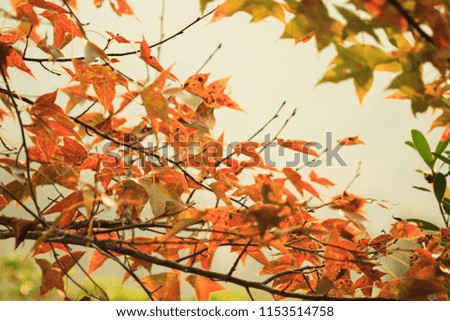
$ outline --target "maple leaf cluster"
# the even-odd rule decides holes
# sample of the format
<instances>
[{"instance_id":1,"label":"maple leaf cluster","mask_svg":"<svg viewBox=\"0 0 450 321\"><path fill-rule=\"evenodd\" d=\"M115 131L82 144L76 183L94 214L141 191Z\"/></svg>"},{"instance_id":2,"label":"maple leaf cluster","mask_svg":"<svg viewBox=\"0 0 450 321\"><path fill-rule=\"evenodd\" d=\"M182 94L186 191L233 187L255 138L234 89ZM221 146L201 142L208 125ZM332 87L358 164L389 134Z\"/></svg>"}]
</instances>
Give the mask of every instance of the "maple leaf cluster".
<instances>
[{"instance_id":1,"label":"maple leaf cluster","mask_svg":"<svg viewBox=\"0 0 450 321\"><path fill-rule=\"evenodd\" d=\"M225 136L214 137L215 113L220 107L242 112L242 107L230 97L229 77L211 81L209 73L199 72L180 81L172 67L162 66L144 38L134 40L106 31L107 44L96 44L89 40L76 14L76 1L13 0L16 28L0 35L0 67L4 84L0 89L2 104L0 119L9 117L19 129L21 140L18 146L9 147L8 140L0 140L5 150L0 159L3 178L0 187L0 211L16 206L33 219L0 215L1 234L16 240L16 248L29 239L34 240L33 255L42 272L41 295L55 289L67 299L65 279L83 256L89 258L88 268L83 270L89 278L109 260L125 270L121 281L135 280L152 300L180 300L183 279L190 284L197 300L208 300L212 292L225 290L225 281L245 287L252 299L251 288L262 290L279 299L290 297L302 299L353 298L357 297L397 299L448 299L449 282L449 227L425 233L423 223L399 219L388 232L371 238L364 228L366 206L371 200L347 191L336 191L335 183L312 170L291 167L275 168L266 164L260 154L267 146L251 139L240 141L229 155L223 155ZM255 22L272 16L285 24L285 13L295 16L286 25L284 37L305 41L314 34L321 49L334 42L339 55L321 81L337 81L353 77L360 100L371 86L373 70L399 69L399 53L390 55L378 48L357 43L347 47L340 42L353 40L355 17L343 8L339 10L350 23L346 26L330 17L322 1L226 1L215 10L197 20L213 15L213 21L240 11L250 14ZM38 63L44 65L50 61L31 57L19 48L21 44L47 54L63 76L58 88L40 94L37 99L15 92L10 85L17 81L7 72L15 67L33 77L29 64ZM375 22L358 26L370 34L385 24L394 24L398 45L409 46L399 35L406 28L399 12L372 0L372 7L353 0L354 5L372 15ZM384 258L398 252L410 254L407 271L400 278L394 278L380 265ZM120 70L120 56L129 56L156 75L150 79L138 80ZM277 136L275 140L278 147L320 158L322 154L303 139L284 139ZM259 282L250 282L233 274L240 263L244 266L251 259L260 265ZM232 253L228 273L214 272L212 263L223 248ZM125 0L109 1L118 15L133 15L133 10ZM84 57L65 58L64 48L69 44L83 46ZM342 146L365 144L358 136L350 136L337 141ZM50 23L53 34L51 45L40 27L43 18ZM438 30L439 18L434 26L439 49L446 46L446 35ZM435 192L443 207L446 198L437 174ZM134 47L134 51L114 53L105 49L113 42L120 48ZM95 299L108 299L107 291L99 290L88 294ZM422 140L413 143L423 158L429 159L431 152L424 157ZM435 6L424 6L423 16L428 19ZM324 219L315 213L328 209L332 217ZM212 205L201 204L205 194L214 201ZM396 242L410 242L410 247L398 248ZM397 19L385 17L378 12L391 12ZM104 2L95 0L94 5L100 8ZM432 63L443 64L442 58L436 58ZM45 259L47 253L53 256L52 262ZM203 10L209 1L201 1Z\"/></svg>"}]
</instances>

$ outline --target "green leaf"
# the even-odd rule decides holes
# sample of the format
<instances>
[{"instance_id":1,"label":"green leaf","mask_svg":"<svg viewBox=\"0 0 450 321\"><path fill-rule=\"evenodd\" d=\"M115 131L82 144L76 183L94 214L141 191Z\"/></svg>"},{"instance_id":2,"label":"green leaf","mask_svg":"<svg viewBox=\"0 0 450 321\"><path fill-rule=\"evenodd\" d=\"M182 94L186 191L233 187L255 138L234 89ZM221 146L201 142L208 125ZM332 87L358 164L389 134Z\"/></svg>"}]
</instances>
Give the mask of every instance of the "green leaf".
<instances>
[{"instance_id":1,"label":"green leaf","mask_svg":"<svg viewBox=\"0 0 450 321\"><path fill-rule=\"evenodd\" d=\"M444 197L446 190L447 185L445 176L441 173L437 173L434 178L433 184L433 188L435 196L439 203L441 203Z\"/></svg>"},{"instance_id":2,"label":"green leaf","mask_svg":"<svg viewBox=\"0 0 450 321\"><path fill-rule=\"evenodd\" d=\"M250 1L246 0L225 0L217 9L214 14L213 21L217 20L223 17L227 17L231 16L240 11L245 12L252 16L251 22L257 22L271 16L275 18L284 23L285 19L284 11L282 5L276 1L272 0L254 0Z\"/></svg>"},{"instance_id":3,"label":"green leaf","mask_svg":"<svg viewBox=\"0 0 450 321\"><path fill-rule=\"evenodd\" d=\"M352 11L349 10L344 7L339 6L335 6L338 11L344 18L347 22L345 29L347 32L351 32L355 33L364 32L370 35L378 42L380 41L374 30L368 22L362 19L356 14Z\"/></svg>"},{"instance_id":4,"label":"green leaf","mask_svg":"<svg viewBox=\"0 0 450 321\"><path fill-rule=\"evenodd\" d=\"M180 211L186 208L185 204L175 192L168 188L168 186L163 183L155 183L149 178L146 177L138 179L138 183L142 185L145 189L148 195L149 199L149 203L153 213L156 218L162 215L167 211L174 212Z\"/></svg>"},{"instance_id":5,"label":"green leaf","mask_svg":"<svg viewBox=\"0 0 450 321\"><path fill-rule=\"evenodd\" d=\"M329 68L324 75L319 81L318 84L329 82L337 83L350 78L353 78L355 87L360 103L363 101L365 95L371 88L373 81L373 73L378 67L382 70L388 70L387 66L393 62L393 58L378 47L371 45L357 44L350 47L344 47L336 44L336 48L338 55L332 61Z\"/></svg>"},{"instance_id":6,"label":"green leaf","mask_svg":"<svg viewBox=\"0 0 450 321\"><path fill-rule=\"evenodd\" d=\"M450 165L450 159L445 157L441 155L436 153L431 153L436 157L436 161L438 159L447 164Z\"/></svg>"},{"instance_id":7,"label":"green leaf","mask_svg":"<svg viewBox=\"0 0 450 321\"><path fill-rule=\"evenodd\" d=\"M413 129L412 132L412 137L414 145L416 149L422 158L431 170L433 168L434 158L432 154L431 155L431 150L429 145L425 137L420 131Z\"/></svg>"},{"instance_id":8,"label":"green leaf","mask_svg":"<svg viewBox=\"0 0 450 321\"><path fill-rule=\"evenodd\" d=\"M405 144L409 146L415 150L416 150L415 146L414 146L413 142L409 141L405 141Z\"/></svg>"},{"instance_id":9,"label":"green leaf","mask_svg":"<svg viewBox=\"0 0 450 321\"><path fill-rule=\"evenodd\" d=\"M417 186L412 186L413 188L418 190L427 192L431 192L432 191L428 189L423 187Z\"/></svg>"},{"instance_id":10,"label":"green leaf","mask_svg":"<svg viewBox=\"0 0 450 321\"><path fill-rule=\"evenodd\" d=\"M206 7L209 2L213 2L215 0L200 0L200 4L201 12L203 13L205 11Z\"/></svg>"},{"instance_id":11,"label":"green leaf","mask_svg":"<svg viewBox=\"0 0 450 321\"><path fill-rule=\"evenodd\" d=\"M445 150L449 144L450 143L450 139L445 140L447 141L443 141L439 140L439 142L436 147L435 152L437 154L442 154Z\"/></svg>"},{"instance_id":12,"label":"green leaf","mask_svg":"<svg viewBox=\"0 0 450 321\"><path fill-rule=\"evenodd\" d=\"M446 213L446 214L450 215L450 199L444 197L443 202L442 201L443 208Z\"/></svg>"},{"instance_id":13,"label":"green leaf","mask_svg":"<svg viewBox=\"0 0 450 321\"><path fill-rule=\"evenodd\" d=\"M427 221L419 219L415 219L409 218L411 219L406 219L406 221L416 223L420 229L422 229L432 231L440 231L440 228L437 226Z\"/></svg>"}]
</instances>

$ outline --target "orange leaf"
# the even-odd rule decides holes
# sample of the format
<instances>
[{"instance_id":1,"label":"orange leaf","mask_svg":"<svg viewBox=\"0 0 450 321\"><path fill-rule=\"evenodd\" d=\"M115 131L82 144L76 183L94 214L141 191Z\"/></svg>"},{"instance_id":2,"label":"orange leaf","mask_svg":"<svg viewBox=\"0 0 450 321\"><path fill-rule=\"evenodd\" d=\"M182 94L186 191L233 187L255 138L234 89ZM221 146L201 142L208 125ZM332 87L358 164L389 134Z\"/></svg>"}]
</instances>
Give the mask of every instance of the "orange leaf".
<instances>
[{"instance_id":1,"label":"orange leaf","mask_svg":"<svg viewBox=\"0 0 450 321\"><path fill-rule=\"evenodd\" d=\"M267 230L273 227L277 227L280 222L284 219L283 212L283 207L273 204L257 204L249 207L248 213L253 216L257 223L259 231L260 236L263 236Z\"/></svg>"},{"instance_id":2,"label":"orange leaf","mask_svg":"<svg viewBox=\"0 0 450 321\"><path fill-rule=\"evenodd\" d=\"M308 183L303 181L301 175L297 172L291 168L285 167L284 169L283 167L283 172L288 179L294 186L301 195L303 196L303 190L305 190L320 200L321 200L319 193Z\"/></svg>"},{"instance_id":3,"label":"orange leaf","mask_svg":"<svg viewBox=\"0 0 450 321\"><path fill-rule=\"evenodd\" d=\"M423 232L416 226L418 225L413 222L401 221L393 224L391 229L389 233L393 238L399 238L412 239L417 238L423 236Z\"/></svg>"},{"instance_id":4,"label":"orange leaf","mask_svg":"<svg viewBox=\"0 0 450 321\"><path fill-rule=\"evenodd\" d=\"M110 0L110 4L113 9L119 16L123 14L129 15L133 15L134 13L132 9L129 5L126 0L116 0L117 4L117 6L112 2Z\"/></svg>"},{"instance_id":5,"label":"orange leaf","mask_svg":"<svg viewBox=\"0 0 450 321\"><path fill-rule=\"evenodd\" d=\"M69 251L67 247L60 243L50 242L48 243L40 243L36 248L33 253L33 257L34 256L41 254L50 252L53 249L57 249L67 253L69 253Z\"/></svg>"},{"instance_id":6,"label":"orange leaf","mask_svg":"<svg viewBox=\"0 0 450 321\"><path fill-rule=\"evenodd\" d=\"M14 230L15 238L15 248L17 248L25 239L28 232L36 227L39 224L35 221L19 218L4 216L0 216L0 225L4 225L10 229Z\"/></svg>"},{"instance_id":7,"label":"orange leaf","mask_svg":"<svg viewBox=\"0 0 450 321\"><path fill-rule=\"evenodd\" d=\"M53 268L51 264L47 260L35 258L36 263L38 264L41 269L42 273L42 279L41 283L40 290L41 295L44 295L50 291L54 288L64 292L64 284L63 277L60 270Z\"/></svg>"},{"instance_id":8,"label":"orange leaf","mask_svg":"<svg viewBox=\"0 0 450 321\"><path fill-rule=\"evenodd\" d=\"M224 92L227 87L228 81L230 77L228 77L223 79L217 80L213 82L207 86L214 98L214 100L210 107L216 107L218 108L224 106L233 109L241 111L243 110L239 105L226 94Z\"/></svg>"},{"instance_id":9,"label":"orange leaf","mask_svg":"<svg viewBox=\"0 0 450 321\"><path fill-rule=\"evenodd\" d=\"M96 249L93 253L89 262L88 274L90 274L92 273L103 265L104 262L106 261L107 257L97 250Z\"/></svg>"},{"instance_id":10,"label":"orange leaf","mask_svg":"<svg viewBox=\"0 0 450 321\"><path fill-rule=\"evenodd\" d=\"M86 90L89 85L92 84L95 92L98 96L98 100L110 113L114 113L114 109L113 100L115 99L116 91L115 89L116 85L120 85L128 89L128 85L126 79L110 67L103 65L89 65L78 59L74 59L73 64L75 68L77 79L79 80Z\"/></svg>"},{"instance_id":11,"label":"orange leaf","mask_svg":"<svg viewBox=\"0 0 450 321\"><path fill-rule=\"evenodd\" d=\"M328 188L335 185L334 183L329 180L325 178L318 177L315 171L313 170L312 169L309 175L311 181L322 185Z\"/></svg>"},{"instance_id":12,"label":"orange leaf","mask_svg":"<svg viewBox=\"0 0 450 321\"><path fill-rule=\"evenodd\" d=\"M220 199L227 205L231 208L233 207L232 201L231 200L226 193L230 188L228 185L221 181L218 181L211 183L210 186L211 189L217 197L219 199Z\"/></svg>"},{"instance_id":13,"label":"orange leaf","mask_svg":"<svg viewBox=\"0 0 450 321\"><path fill-rule=\"evenodd\" d=\"M341 145L345 145L347 146L361 144L365 144L364 141L363 141L359 139L359 134L358 136L354 136L343 138L338 140L338 144Z\"/></svg>"},{"instance_id":14,"label":"orange leaf","mask_svg":"<svg viewBox=\"0 0 450 321\"><path fill-rule=\"evenodd\" d=\"M208 278L198 275L189 275L186 279L192 286L194 289L195 295L198 301L208 301L210 298L210 293L218 291L225 290L225 288L219 283Z\"/></svg>"},{"instance_id":15,"label":"orange leaf","mask_svg":"<svg viewBox=\"0 0 450 321\"><path fill-rule=\"evenodd\" d=\"M155 217L158 217L162 215L167 212L171 213L180 211L186 208L186 204L181 200L179 196L164 183L154 183L148 178L142 178L138 180L139 184L143 186L147 192L150 206Z\"/></svg>"},{"instance_id":16,"label":"orange leaf","mask_svg":"<svg viewBox=\"0 0 450 321\"><path fill-rule=\"evenodd\" d=\"M41 269L42 273L42 282L40 287L40 291L42 295L46 294L54 288L55 288L65 293L64 286L63 276L68 273L75 263L83 256L84 252L82 251L78 251L67 255L58 259L58 261L51 264L45 259L41 259L35 258L35 262L38 264Z\"/></svg>"},{"instance_id":17,"label":"orange leaf","mask_svg":"<svg viewBox=\"0 0 450 321\"><path fill-rule=\"evenodd\" d=\"M106 31L107 34L110 35L113 39L119 43L129 43L130 41L124 37L119 35L120 34L115 34L109 31Z\"/></svg>"},{"instance_id":18,"label":"orange leaf","mask_svg":"<svg viewBox=\"0 0 450 321\"><path fill-rule=\"evenodd\" d=\"M60 152L64 158L64 160L67 164L71 164L82 161L87 158L87 152L83 145L76 141L70 138L64 136L63 140L64 144L62 148L60 148Z\"/></svg>"},{"instance_id":19,"label":"orange leaf","mask_svg":"<svg viewBox=\"0 0 450 321\"><path fill-rule=\"evenodd\" d=\"M84 251L76 251L59 258L58 258L57 262L52 262L52 267L56 268L61 269L61 272L65 274L66 273L78 262L85 253Z\"/></svg>"},{"instance_id":20,"label":"orange leaf","mask_svg":"<svg viewBox=\"0 0 450 321\"><path fill-rule=\"evenodd\" d=\"M279 138L277 140L277 144L284 147L300 152L305 153L319 158L319 154L315 150L310 147L312 147L312 143L307 141L301 140L286 140Z\"/></svg>"},{"instance_id":21,"label":"orange leaf","mask_svg":"<svg viewBox=\"0 0 450 321\"><path fill-rule=\"evenodd\" d=\"M370 240L369 245L370 246L380 253L380 254L387 255L387 247L389 242L393 239L391 235L387 234L382 234Z\"/></svg>"},{"instance_id":22,"label":"orange leaf","mask_svg":"<svg viewBox=\"0 0 450 321\"><path fill-rule=\"evenodd\" d=\"M76 23L70 18L66 14L60 13L56 11L50 10L46 10L40 14L42 16L50 21L53 27L54 31L54 44L53 44L56 48L60 49L64 43L67 34L70 37L77 37L82 38L82 34Z\"/></svg>"},{"instance_id":23,"label":"orange leaf","mask_svg":"<svg viewBox=\"0 0 450 321\"><path fill-rule=\"evenodd\" d=\"M448 125L447 125L443 132L441 138L439 139L443 142L444 142L450 139L450 124Z\"/></svg>"},{"instance_id":24,"label":"orange leaf","mask_svg":"<svg viewBox=\"0 0 450 321\"><path fill-rule=\"evenodd\" d=\"M344 192L343 194L333 197L333 202L330 206L331 208L336 209L340 209L347 212L358 214L362 214L363 212L363 208L366 202L365 199L357 195Z\"/></svg>"},{"instance_id":25,"label":"orange leaf","mask_svg":"<svg viewBox=\"0 0 450 321\"><path fill-rule=\"evenodd\" d=\"M61 212L71 211L76 209L82 206L83 204L83 200L82 193L79 191L75 191L48 209L44 214L49 214Z\"/></svg>"},{"instance_id":26,"label":"orange leaf","mask_svg":"<svg viewBox=\"0 0 450 321\"><path fill-rule=\"evenodd\" d=\"M8 199L7 201L6 198L2 195L0 193L0 207L3 207L8 205L9 203Z\"/></svg>"},{"instance_id":27,"label":"orange leaf","mask_svg":"<svg viewBox=\"0 0 450 321\"><path fill-rule=\"evenodd\" d=\"M27 66L23 60L21 54L8 43L2 43L0 40L0 65L6 77L10 78L9 77L7 70L8 67L15 67L20 69L25 72L34 77L33 73L31 71ZM9 41L13 41L11 38Z\"/></svg>"},{"instance_id":28,"label":"orange leaf","mask_svg":"<svg viewBox=\"0 0 450 321\"><path fill-rule=\"evenodd\" d=\"M178 274L174 273L160 273L146 276L140 279L145 286L153 293L155 299L161 301L180 301L180 283L178 278Z\"/></svg>"},{"instance_id":29,"label":"orange leaf","mask_svg":"<svg viewBox=\"0 0 450 321\"><path fill-rule=\"evenodd\" d=\"M205 86L209 76L209 74L203 73L201 74L196 74L189 77L184 83L183 88L189 92L206 100L212 100L212 97L211 90Z\"/></svg>"},{"instance_id":30,"label":"orange leaf","mask_svg":"<svg viewBox=\"0 0 450 321\"><path fill-rule=\"evenodd\" d=\"M158 71L162 72L164 69L160 64L156 57L151 55L151 50L146 41L144 37L143 39L140 43L140 58L144 61L150 66Z\"/></svg>"},{"instance_id":31,"label":"orange leaf","mask_svg":"<svg viewBox=\"0 0 450 321\"><path fill-rule=\"evenodd\" d=\"M39 7L45 9L47 9L61 13L65 13L66 14L70 12L68 11L62 7L54 3L48 1L42 0L28 0L28 3L33 6Z\"/></svg>"}]
</instances>

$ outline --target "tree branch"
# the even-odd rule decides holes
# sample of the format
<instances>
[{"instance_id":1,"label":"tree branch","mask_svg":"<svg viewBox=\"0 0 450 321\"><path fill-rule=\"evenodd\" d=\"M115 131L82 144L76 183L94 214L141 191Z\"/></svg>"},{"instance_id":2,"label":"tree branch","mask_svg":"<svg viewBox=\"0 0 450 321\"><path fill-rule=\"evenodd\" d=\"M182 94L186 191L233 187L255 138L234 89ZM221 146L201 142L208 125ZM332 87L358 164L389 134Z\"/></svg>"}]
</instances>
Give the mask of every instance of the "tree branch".
<instances>
[{"instance_id":1,"label":"tree branch","mask_svg":"<svg viewBox=\"0 0 450 321\"><path fill-rule=\"evenodd\" d=\"M411 16L402 6L397 0L388 0L388 3L392 5L405 19L411 27L419 33L421 37L422 37L427 41L432 44L434 44L432 37L427 34L420 26Z\"/></svg>"},{"instance_id":2,"label":"tree branch","mask_svg":"<svg viewBox=\"0 0 450 321\"><path fill-rule=\"evenodd\" d=\"M204 15L199 17L182 29L169 37L162 40L156 43L149 45L149 48L153 48L161 45L167 42L172 39L181 35L190 28L199 22L212 14L216 9L214 9ZM140 53L140 50L135 50L131 51L117 53L106 53L108 57L121 57ZM27 57L22 60L33 62L46 62L51 61L47 58L39 58ZM78 59L83 60L84 56L68 58L59 58L55 60L52 60L52 62L70 62L74 59Z\"/></svg>"},{"instance_id":3,"label":"tree branch","mask_svg":"<svg viewBox=\"0 0 450 321\"><path fill-rule=\"evenodd\" d=\"M374 301L387 300L382 298L372 298L358 297L354 298L346 297L340 297L292 292L276 289L256 281L251 281L244 279L217 272L205 270L196 267L184 265L171 260L165 259L145 253L133 248L124 246L116 240L111 239L99 240L94 239L74 233L71 233L60 230L56 230L47 236L47 241L50 242L83 246L94 247L103 251L109 251L128 256L153 264L191 274L203 276L214 280L228 282L248 289L253 288L275 295L292 298L317 301L326 300L351 301ZM44 232L40 231L29 231L26 236L26 239L37 239L41 237ZM0 239L12 238L15 236L13 231L0 231Z\"/></svg>"}]
</instances>

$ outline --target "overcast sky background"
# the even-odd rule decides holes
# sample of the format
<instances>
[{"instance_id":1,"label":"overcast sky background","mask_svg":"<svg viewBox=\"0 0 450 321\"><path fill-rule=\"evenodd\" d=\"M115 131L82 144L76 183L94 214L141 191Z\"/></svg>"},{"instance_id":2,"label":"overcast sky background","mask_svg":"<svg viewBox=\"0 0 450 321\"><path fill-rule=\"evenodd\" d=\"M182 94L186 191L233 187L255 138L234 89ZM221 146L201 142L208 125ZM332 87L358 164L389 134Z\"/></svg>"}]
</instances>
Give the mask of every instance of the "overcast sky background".
<instances>
[{"instance_id":1,"label":"overcast sky background","mask_svg":"<svg viewBox=\"0 0 450 321\"><path fill-rule=\"evenodd\" d=\"M265 132L275 134L293 109L297 107L297 113L281 135L284 139L300 139L325 143L326 132L331 132L334 140L349 136L359 135L366 144L342 148L340 154L348 166L322 166L315 168L317 173L334 181L338 185L329 190L318 190L329 196L340 194L354 176L361 161L361 175L352 185L350 192L396 204L387 210L374 204L367 206L368 230L373 237L388 229L393 222L392 216L407 218L421 218L442 225L434 195L414 190L411 185L426 186L425 182L415 169L425 169L420 157L403 142L410 139L410 131L414 128L427 132L433 118L429 115L420 115L414 118L407 102L383 99L388 93L384 91L392 76L385 74L376 74L374 85L361 106L358 102L352 82L315 86L335 53L334 48L329 48L318 54L313 40L305 44L295 45L292 40L279 39L284 27L280 22L270 18L260 23L250 23L250 16L241 13L214 23L209 23L209 18L201 21L181 35L162 46L160 63L165 67L175 64L172 70L182 81L195 73L220 43L222 47L201 72L211 72L210 81L230 76L231 97L244 109L245 113L224 109L216 112L217 126L214 132L218 137L225 130L225 142L244 141L269 120L285 99L287 104L280 117ZM119 33L129 39L139 40L144 36L149 44L160 41L161 1L128 0L136 12L136 17L116 17L106 2L102 9L94 9L93 0L78 1L81 21L91 23L87 28L89 38L102 48L105 38L96 34L104 30ZM36 80L20 72L10 71L14 91L37 96L67 84L68 76L57 77L44 70L37 64L29 63ZM174 34L200 16L199 0L165 0L164 31L166 37ZM118 69L144 80L146 74L143 62L133 56L122 58ZM76 41L64 51L68 57L81 54ZM433 148L443 130L438 129L428 135ZM316 213L319 218L339 213L323 210ZM128 116L139 121L142 109ZM110 48L119 51L128 51L129 47L123 45ZM216 1L208 7L208 11L221 1ZM301 172L304 177L309 174L309 168ZM262 141L264 134L256 139ZM54 84L50 90L49 82Z\"/></svg>"}]
</instances>

